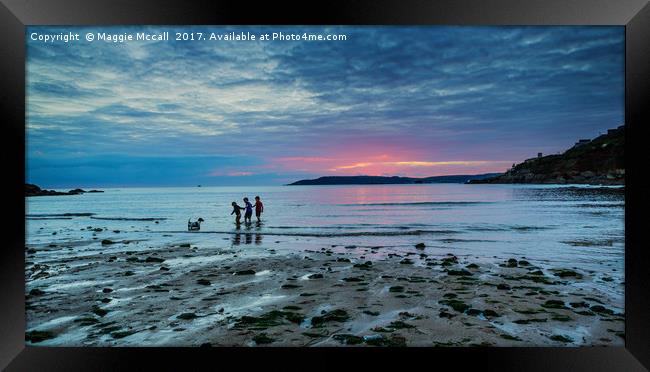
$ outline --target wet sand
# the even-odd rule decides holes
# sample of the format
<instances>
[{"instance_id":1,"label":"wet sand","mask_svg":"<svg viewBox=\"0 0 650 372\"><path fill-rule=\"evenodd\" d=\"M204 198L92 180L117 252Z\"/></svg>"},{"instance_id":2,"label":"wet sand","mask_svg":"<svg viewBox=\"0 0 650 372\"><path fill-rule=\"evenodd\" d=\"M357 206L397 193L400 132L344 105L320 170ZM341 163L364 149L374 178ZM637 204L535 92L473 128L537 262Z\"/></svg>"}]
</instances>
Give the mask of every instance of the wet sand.
<instances>
[{"instance_id":1,"label":"wet sand","mask_svg":"<svg viewBox=\"0 0 650 372\"><path fill-rule=\"evenodd\" d=\"M624 346L624 318L622 300L594 283L621 285L606 273L588 272L572 267L554 267L522 257L501 256L483 257L453 255L453 242L443 249L420 238L424 246L399 247L327 244L317 238L264 237L260 234L215 234L207 244L204 236L187 234L183 241L165 242L152 246L145 240L128 240L128 234L113 233L107 238L26 246L26 307L28 344L54 346L457 346ZM77 247L93 247L78 254Z\"/></svg>"}]
</instances>

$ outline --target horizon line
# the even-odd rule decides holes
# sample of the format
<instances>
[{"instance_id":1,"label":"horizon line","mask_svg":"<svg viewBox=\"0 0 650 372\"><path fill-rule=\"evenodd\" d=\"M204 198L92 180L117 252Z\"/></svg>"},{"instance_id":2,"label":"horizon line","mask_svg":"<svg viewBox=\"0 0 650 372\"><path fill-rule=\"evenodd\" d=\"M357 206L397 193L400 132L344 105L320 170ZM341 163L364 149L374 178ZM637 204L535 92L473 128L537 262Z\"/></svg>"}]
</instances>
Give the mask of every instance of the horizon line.
<instances>
[{"instance_id":1,"label":"horizon line","mask_svg":"<svg viewBox=\"0 0 650 372\"><path fill-rule=\"evenodd\" d=\"M420 177L402 176L392 175L394 176L378 175L347 175L315 176L315 178L305 178L296 180L289 183L259 184L218 185L212 184L180 185L125 185L121 185L103 186L99 185L87 186L77 184L74 186L43 186L36 183L29 182L25 179L25 184L36 185L42 189L63 190L78 188L84 188L91 189L95 188L106 189L131 188L171 188L190 187L194 188L209 187L254 187L258 186L262 187L273 186L287 186L291 183L307 180L313 180L325 177L336 177L340 178L355 177L370 177L399 178L422 179L437 177L472 176L476 176L490 174L500 174L504 172L487 172L489 173L467 174L455 174L431 176Z\"/></svg>"}]
</instances>

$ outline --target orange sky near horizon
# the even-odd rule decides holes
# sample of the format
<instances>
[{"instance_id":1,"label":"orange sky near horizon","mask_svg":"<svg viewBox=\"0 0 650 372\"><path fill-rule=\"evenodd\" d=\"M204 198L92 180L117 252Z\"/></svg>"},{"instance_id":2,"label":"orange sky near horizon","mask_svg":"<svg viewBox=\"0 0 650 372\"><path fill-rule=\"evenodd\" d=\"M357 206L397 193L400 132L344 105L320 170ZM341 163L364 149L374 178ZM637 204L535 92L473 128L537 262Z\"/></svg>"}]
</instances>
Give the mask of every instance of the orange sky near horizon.
<instances>
[{"instance_id":1,"label":"orange sky near horizon","mask_svg":"<svg viewBox=\"0 0 650 372\"><path fill-rule=\"evenodd\" d=\"M259 166L252 166L238 171L239 175L250 175L263 173L271 171L308 173L317 176L352 176L359 175L384 176L424 177L459 174L475 174L505 172L514 162L510 160L445 160L437 161L420 154L403 152L398 155L390 155L386 153L380 153L376 155L370 153L360 154L353 151L352 154L343 154L339 153L333 156L293 156L272 158L267 164Z\"/></svg>"}]
</instances>

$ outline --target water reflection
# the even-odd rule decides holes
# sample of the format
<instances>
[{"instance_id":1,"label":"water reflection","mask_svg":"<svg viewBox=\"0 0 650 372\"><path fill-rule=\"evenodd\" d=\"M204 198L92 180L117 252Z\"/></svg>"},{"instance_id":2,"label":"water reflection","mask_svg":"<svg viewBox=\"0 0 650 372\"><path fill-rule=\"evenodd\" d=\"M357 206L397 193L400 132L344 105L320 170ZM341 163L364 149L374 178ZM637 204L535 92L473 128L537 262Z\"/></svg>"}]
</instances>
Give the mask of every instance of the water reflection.
<instances>
[{"instance_id":1,"label":"water reflection","mask_svg":"<svg viewBox=\"0 0 650 372\"><path fill-rule=\"evenodd\" d=\"M246 232L240 232L241 230L240 224L235 227L236 232L232 236L231 241L233 246L237 246L242 244L242 234L243 236L243 243L246 245L250 245L254 241L256 245L262 244L263 234L257 231L261 231L261 224L257 223L255 226L255 232L251 231L253 227L252 224L246 224L245 227Z\"/></svg>"},{"instance_id":2,"label":"water reflection","mask_svg":"<svg viewBox=\"0 0 650 372\"><path fill-rule=\"evenodd\" d=\"M512 188L513 200L542 201L588 200L607 201L623 201L625 198L625 189L621 187L570 187L527 188Z\"/></svg>"}]
</instances>

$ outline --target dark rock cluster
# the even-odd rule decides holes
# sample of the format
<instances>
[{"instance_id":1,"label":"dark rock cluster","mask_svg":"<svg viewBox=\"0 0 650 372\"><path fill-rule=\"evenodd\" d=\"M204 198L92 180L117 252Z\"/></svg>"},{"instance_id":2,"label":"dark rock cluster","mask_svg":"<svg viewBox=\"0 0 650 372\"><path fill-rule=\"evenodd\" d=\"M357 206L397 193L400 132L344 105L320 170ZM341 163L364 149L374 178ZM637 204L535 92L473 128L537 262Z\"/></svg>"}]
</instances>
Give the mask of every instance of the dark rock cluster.
<instances>
[{"instance_id":1,"label":"dark rock cluster","mask_svg":"<svg viewBox=\"0 0 650 372\"><path fill-rule=\"evenodd\" d=\"M77 195L87 193L99 193L105 191L99 190L91 190L87 191L79 188L71 190L67 192L62 192L51 190L42 189L37 185L25 183L25 197L38 196L66 195Z\"/></svg>"}]
</instances>

